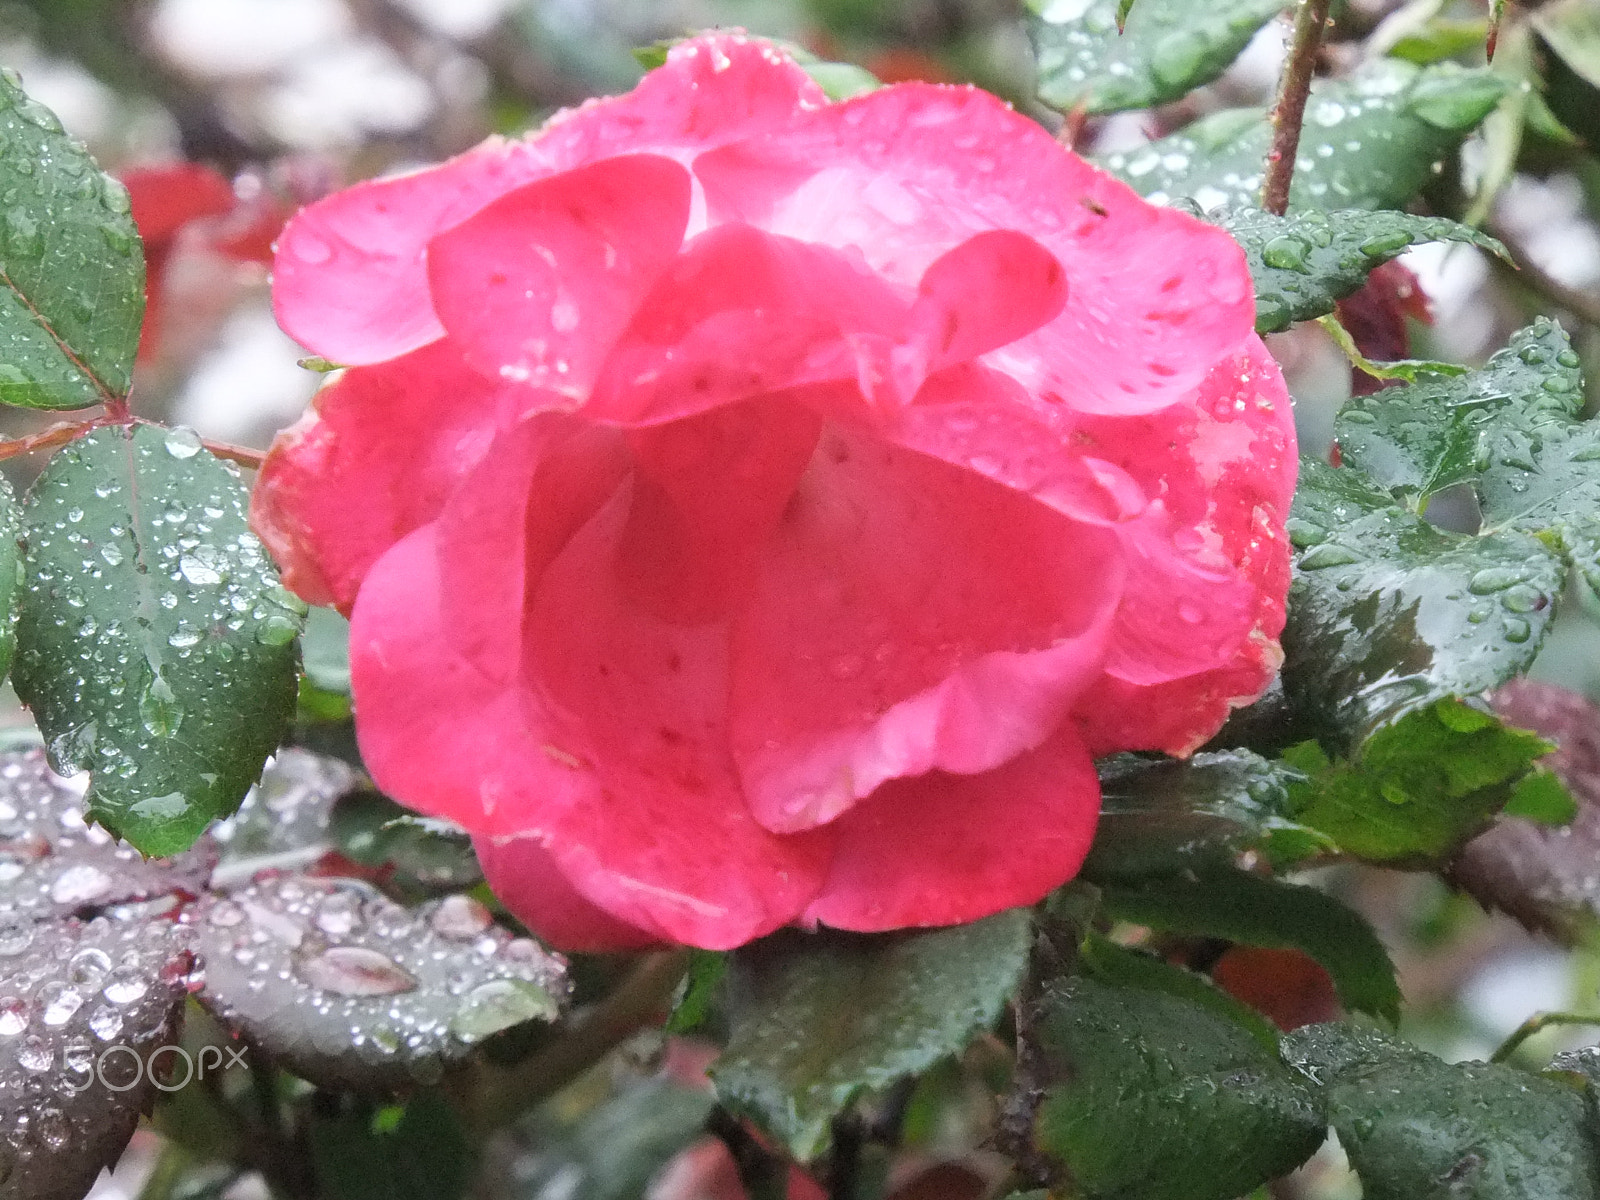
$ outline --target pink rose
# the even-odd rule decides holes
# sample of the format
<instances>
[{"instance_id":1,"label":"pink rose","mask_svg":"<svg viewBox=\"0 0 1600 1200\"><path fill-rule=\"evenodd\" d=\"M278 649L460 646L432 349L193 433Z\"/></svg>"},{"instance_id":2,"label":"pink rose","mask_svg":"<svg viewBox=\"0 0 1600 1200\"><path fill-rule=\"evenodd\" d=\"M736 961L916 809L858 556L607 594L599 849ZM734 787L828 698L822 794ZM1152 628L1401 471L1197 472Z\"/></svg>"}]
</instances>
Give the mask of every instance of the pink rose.
<instances>
[{"instance_id":1,"label":"pink rose","mask_svg":"<svg viewBox=\"0 0 1600 1200\"><path fill-rule=\"evenodd\" d=\"M683 43L631 93L564 112L526 141L493 140L433 170L359 185L305 209L281 236L274 293L282 326L316 353L351 366L275 446L256 491L254 520L302 597L350 611L359 744L376 782L404 803L471 829L492 884L513 910L558 946L591 949L669 941L728 948L792 922L868 930L962 922L1037 900L1076 872L1092 837L1100 797L1090 756L1129 748L1188 753L1273 676L1289 567L1283 527L1296 469L1291 414L1280 375L1256 335L1244 255L1219 229L1143 202L982 90L907 82L834 105L783 52L760 40L720 33Z\"/></svg>"}]
</instances>

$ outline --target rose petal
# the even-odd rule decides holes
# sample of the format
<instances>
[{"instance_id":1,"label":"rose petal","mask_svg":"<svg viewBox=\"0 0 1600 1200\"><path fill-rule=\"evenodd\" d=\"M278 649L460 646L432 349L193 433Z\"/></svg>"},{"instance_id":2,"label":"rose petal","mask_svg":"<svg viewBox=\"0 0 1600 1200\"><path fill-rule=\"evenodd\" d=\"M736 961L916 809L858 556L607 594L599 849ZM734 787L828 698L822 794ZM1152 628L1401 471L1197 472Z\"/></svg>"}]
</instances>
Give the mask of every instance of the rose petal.
<instances>
[{"instance_id":1,"label":"rose petal","mask_svg":"<svg viewBox=\"0 0 1600 1200\"><path fill-rule=\"evenodd\" d=\"M805 920L863 932L962 923L1011 907L1033 904L1076 873L1092 840L1099 809L1099 786L1091 759L1074 732L1063 730L1043 745L990 771L974 775L932 774L888 782L831 826L840 840L820 896L806 909Z\"/></svg>"},{"instance_id":2,"label":"rose petal","mask_svg":"<svg viewBox=\"0 0 1600 1200\"><path fill-rule=\"evenodd\" d=\"M427 243L501 196L534 180L618 154L665 153L686 163L705 149L785 125L805 105L821 105L826 99L804 71L770 44L725 32L688 40L670 50L666 66L650 73L633 92L560 113L525 142L495 138L437 167L407 175L357 184L304 209L282 231L274 267L274 307L283 328L308 348L342 364L370 364L419 348L444 332L431 306L426 273Z\"/></svg>"},{"instance_id":3,"label":"rose petal","mask_svg":"<svg viewBox=\"0 0 1600 1200\"><path fill-rule=\"evenodd\" d=\"M720 226L694 238L643 304L613 351L584 413L594 419L639 424L674 419L771 392L818 382L860 381L868 394L890 373L889 354L905 334L912 301L837 251L769 235L743 224Z\"/></svg>"},{"instance_id":4,"label":"rose petal","mask_svg":"<svg viewBox=\"0 0 1600 1200\"><path fill-rule=\"evenodd\" d=\"M1278 368L1258 339L1252 338L1241 354L1219 365L1203 383L1197 403L1138 419L1085 421L1078 434L1083 443L1149 488L1160 488L1167 527L1148 521L1118 527L1129 543L1135 579L1127 595L1140 597L1120 616L1108 675L1079 705L1091 750L1154 749L1186 754L1213 734L1232 708L1255 698L1269 683L1282 659L1276 640L1283 627L1290 551L1282 532L1296 478L1293 420ZM1232 655L1222 655L1226 638L1172 637L1163 630L1194 631L1236 620L1239 632ZM1208 665L1194 655L1209 639L1218 660ZM1208 582L1207 577L1230 576L1232 583Z\"/></svg>"},{"instance_id":5,"label":"rose petal","mask_svg":"<svg viewBox=\"0 0 1600 1200\"><path fill-rule=\"evenodd\" d=\"M1123 577L1117 538L1103 529L1068 521L1045 505L968 472L830 425L767 549L751 600L733 621L732 746L752 811L770 830L791 831L826 823L887 780L940 768L967 773L987 770L1047 739L1080 689L1098 676Z\"/></svg>"},{"instance_id":6,"label":"rose petal","mask_svg":"<svg viewBox=\"0 0 1600 1200\"><path fill-rule=\"evenodd\" d=\"M742 221L813 244L857 249L874 270L905 285L917 281L934 260L974 234L1001 227L1028 236L1052 252L1066 273L1068 295L1063 313L1045 327L985 357L1039 397L1052 394L1086 413L1150 412L1184 398L1218 359L1238 348L1253 328L1253 298L1241 250L1225 233L1175 210L1155 207L1056 144L1045 130L981 90L906 82L801 115L782 138L755 138L704 154L694 162L713 219Z\"/></svg>"},{"instance_id":7,"label":"rose petal","mask_svg":"<svg viewBox=\"0 0 1600 1200\"><path fill-rule=\"evenodd\" d=\"M585 395L614 339L627 324L640 300L680 247L689 215L690 179L682 165L661 156L632 153L578 168L512 190L430 242L427 269L434 310L470 363L489 376L545 387L574 398Z\"/></svg>"},{"instance_id":8,"label":"rose petal","mask_svg":"<svg viewBox=\"0 0 1600 1200\"><path fill-rule=\"evenodd\" d=\"M310 412L276 439L252 491L251 521L283 571L285 583L309 602L335 605L348 613L364 574L391 545L438 514L449 496L487 450L502 419L506 389L467 371L449 345L438 343L387 364L345 371L318 392Z\"/></svg>"},{"instance_id":9,"label":"rose petal","mask_svg":"<svg viewBox=\"0 0 1600 1200\"><path fill-rule=\"evenodd\" d=\"M790 922L817 892L832 839L826 832L779 837L759 827L746 807L727 746L728 638L725 625L682 626L663 621L630 601L613 570L625 537L631 497L620 494L571 541L536 585L527 612L525 665L531 692L560 722L554 742L605 788L599 802L575 803L550 812L548 849L576 889L624 921L673 941L715 948L737 945Z\"/></svg>"},{"instance_id":10,"label":"rose petal","mask_svg":"<svg viewBox=\"0 0 1600 1200\"><path fill-rule=\"evenodd\" d=\"M536 837L495 838L475 838L474 847L490 888L503 903L545 943L561 951L579 953L601 953L640 950L660 944L659 939L610 915L577 892Z\"/></svg>"}]
</instances>

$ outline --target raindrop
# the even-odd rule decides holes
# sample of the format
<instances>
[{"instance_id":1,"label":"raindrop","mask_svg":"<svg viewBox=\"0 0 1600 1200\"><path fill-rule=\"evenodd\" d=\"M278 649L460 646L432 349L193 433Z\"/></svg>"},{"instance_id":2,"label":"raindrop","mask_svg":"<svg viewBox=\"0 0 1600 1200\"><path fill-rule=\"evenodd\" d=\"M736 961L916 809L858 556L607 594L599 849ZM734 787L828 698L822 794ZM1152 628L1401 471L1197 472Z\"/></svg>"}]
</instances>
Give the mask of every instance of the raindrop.
<instances>
[{"instance_id":1,"label":"raindrop","mask_svg":"<svg viewBox=\"0 0 1600 1200\"><path fill-rule=\"evenodd\" d=\"M552 1019L557 1015L558 1007L553 997L542 987L524 980L496 979L480 985L467 994L450 1023L450 1031L462 1042L473 1043L518 1023L535 1018Z\"/></svg>"},{"instance_id":2,"label":"raindrop","mask_svg":"<svg viewBox=\"0 0 1600 1200\"><path fill-rule=\"evenodd\" d=\"M1522 582L1526 577L1526 572L1519 568L1494 567L1481 570L1474 574L1468 584L1468 590L1475 594L1484 595L1500 591Z\"/></svg>"},{"instance_id":3,"label":"raindrop","mask_svg":"<svg viewBox=\"0 0 1600 1200\"><path fill-rule=\"evenodd\" d=\"M181 426L170 429L166 435L163 444L166 451L171 457L182 460L194 457L202 448L201 438L194 430Z\"/></svg>"},{"instance_id":4,"label":"raindrop","mask_svg":"<svg viewBox=\"0 0 1600 1200\"><path fill-rule=\"evenodd\" d=\"M388 995L414 990L417 981L389 957L376 951L356 946L337 946L298 962L296 969L301 978L313 986L339 995L352 996Z\"/></svg>"},{"instance_id":5,"label":"raindrop","mask_svg":"<svg viewBox=\"0 0 1600 1200\"><path fill-rule=\"evenodd\" d=\"M1313 548L1301 557L1298 564L1302 570L1316 570L1360 561L1360 555L1347 547L1334 543L1324 543Z\"/></svg>"}]
</instances>

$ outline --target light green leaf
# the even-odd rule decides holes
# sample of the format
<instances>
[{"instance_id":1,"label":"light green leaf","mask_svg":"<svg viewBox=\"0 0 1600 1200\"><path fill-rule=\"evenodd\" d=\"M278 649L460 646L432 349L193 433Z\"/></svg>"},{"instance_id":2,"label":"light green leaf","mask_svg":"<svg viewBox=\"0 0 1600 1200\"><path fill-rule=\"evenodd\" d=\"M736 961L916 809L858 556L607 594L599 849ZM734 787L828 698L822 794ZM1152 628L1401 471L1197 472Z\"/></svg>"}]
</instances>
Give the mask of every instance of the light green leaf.
<instances>
[{"instance_id":1,"label":"light green leaf","mask_svg":"<svg viewBox=\"0 0 1600 1200\"><path fill-rule=\"evenodd\" d=\"M1291 209L1400 209L1428 179L1433 166L1462 141L1497 104L1507 84L1492 72L1443 64L1422 68L1390 58L1373 63L1347 79L1322 81L1312 87L1290 197ZM1235 109L1214 113L1148 146L1107 156L1103 164L1151 200L1166 201L1190 196L1206 210L1257 206L1272 131L1267 110Z\"/></svg>"},{"instance_id":2,"label":"light green leaf","mask_svg":"<svg viewBox=\"0 0 1600 1200\"><path fill-rule=\"evenodd\" d=\"M67 136L52 112L25 95L15 74L0 71L0 403L47 409L79 408L121 398L128 390L144 306L144 260L125 187L99 170L82 145Z\"/></svg>"},{"instance_id":3,"label":"light green leaf","mask_svg":"<svg viewBox=\"0 0 1600 1200\"><path fill-rule=\"evenodd\" d=\"M1257 31L1281 11L1284 0L1218 0L1199 7L1187 0L1143 0L1131 12L1126 0L1094 0L1086 5L1073 0L1030 0L1029 31L1036 51L1039 97L1047 104L1062 110L1077 109L1094 114L1149 107L1177 99L1220 76L1237 57Z\"/></svg>"}]
</instances>

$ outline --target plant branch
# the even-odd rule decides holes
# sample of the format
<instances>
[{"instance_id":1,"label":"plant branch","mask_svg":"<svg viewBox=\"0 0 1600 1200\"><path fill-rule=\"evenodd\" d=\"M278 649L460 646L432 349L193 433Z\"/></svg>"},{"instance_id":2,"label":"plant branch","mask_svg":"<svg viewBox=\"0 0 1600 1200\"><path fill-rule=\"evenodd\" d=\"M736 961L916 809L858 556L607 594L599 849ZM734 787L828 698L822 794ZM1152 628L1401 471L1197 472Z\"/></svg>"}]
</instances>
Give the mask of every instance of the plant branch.
<instances>
[{"instance_id":1,"label":"plant branch","mask_svg":"<svg viewBox=\"0 0 1600 1200\"><path fill-rule=\"evenodd\" d=\"M1600 329L1600 296L1573 287L1555 278L1532 258L1524 242L1501 223L1489 221L1485 228L1505 245L1515 262L1511 266L1495 259L1495 265L1510 278L1518 281L1551 302L1567 310L1593 328Z\"/></svg>"},{"instance_id":2,"label":"plant branch","mask_svg":"<svg viewBox=\"0 0 1600 1200\"><path fill-rule=\"evenodd\" d=\"M1330 11L1331 0L1299 0L1289 50L1272 114L1273 136L1267 157L1261 204L1265 210L1279 216L1286 212L1304 116L1317 54Z\"/></svg>"},{"instance_id":3,"label":"plant branch","mask_svg":"<svg viewBox=\"0 0 1600 1200\"><path fill-rule=\"evenodd\" d=\"M1493 1063L1505 1062L1526 1040L1547 1028L1558 1026L1575 1025L1600 1026L1600 1014L1587 1014L1567 1012L1544 1012L1530 1017L1497 1048L1489 1060Z\"/></svg>"},{"instance_id":4,"label":"plant branch","mask_svg":"<svg viewBox=\"0 0 1600 1200\"><path fill-rule=\"evenodd\" d=\"M769 1151L740 1121L719 1105L713 1109L706 1128L723 1142L734 1161L739 1178L750 1200L785 1200L788 1188L788 1166L785 1160Z\"/></svg>"}]
</instances>

